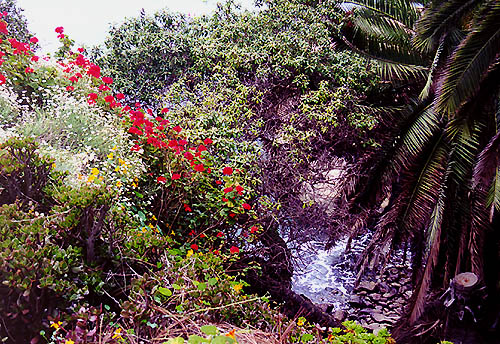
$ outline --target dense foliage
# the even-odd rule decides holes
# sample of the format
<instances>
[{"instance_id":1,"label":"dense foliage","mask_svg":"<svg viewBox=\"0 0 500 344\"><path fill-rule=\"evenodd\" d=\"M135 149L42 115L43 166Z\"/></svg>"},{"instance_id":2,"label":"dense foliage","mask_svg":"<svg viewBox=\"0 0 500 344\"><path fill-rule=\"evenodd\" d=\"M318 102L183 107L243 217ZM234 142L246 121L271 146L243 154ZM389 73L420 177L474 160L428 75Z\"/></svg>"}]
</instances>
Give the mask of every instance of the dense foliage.
<instances>
[{"instance_id":1,"label":"dense foliage","mask_svg":"<svg viewBox=\"0 0 500 344\"><path fill-rule=\"evenodd\" d=\"M252 106L260 102L259 90L233 77L233 70L200 78L196 86L206 90L206 98L179 77L166 94L159 92L163 100L190 96L170 106L144 106L140 103L125 105L127 96L115 89L115 82L108 72L86 58L84 48L73 52L72 42L61 27L55 28L62 45L55 61L35 55L37 37L30 37L28 43L12 38L5 23L1 41L2 61L0 71L2 123L0 129L1 138L13 136L0 145L0 229L1 242L0 335L8 342L45 342L70 344L77 342L134 342L147 338L153 342L178 342L189 335L189 342L232 343L245 335L288 342L343 342L355 339L368 343L384 343L393 341L385 330L375 335L350 322L345 323L343 328L320 329L303 319L289 320L274 310L266 297L247 294L246 271L260 269L257 264L238 265L241 256L245 256L264 230L255 207L260 168L255 163L262 148L258 141L243 141L246 128L239 126L244 118L254 121ZM316 96L330 92L325 82ZM228 115L222 122L221 112ZM217 91L223 91L227 101Z\"/></svg>"}]
</instances>

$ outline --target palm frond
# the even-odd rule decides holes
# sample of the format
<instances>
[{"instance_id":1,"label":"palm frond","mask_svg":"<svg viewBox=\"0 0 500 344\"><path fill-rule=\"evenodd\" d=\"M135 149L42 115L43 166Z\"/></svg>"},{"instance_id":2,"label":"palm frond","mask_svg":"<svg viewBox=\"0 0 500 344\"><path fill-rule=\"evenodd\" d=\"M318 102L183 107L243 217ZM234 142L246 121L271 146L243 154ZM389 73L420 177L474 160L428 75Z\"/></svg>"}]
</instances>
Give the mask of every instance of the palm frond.
<instances>
[{"instance_id":1,"label":"palm frond","mask_svg":"<svg viewBox=\"0 0 500 344\"><path fill-rule=\"evenodd\" d=\"M417 49L425 52L429 52L435 49L442 36L453 28L461 25L461 22L465 13L478 4L478 0L470 0L466 2L462 0L455 0L453 1L435 2L436 6L433 6L425 10L423 16L417 21L416 26L417 35L415 36L414 45Z\"/></svg>"},{"instance_id":2,"label":"palm frond","mask_svg":"<svg viewBox=\"0 0 500 344\"><path fill-rule=\"evenodd\" d=\"M415 288L413 301L409 313L410 315L409 320L412 325L423 313L427 294L429 289L431 280L437 261L439 253L441 233L445 203L445 191L442 187L439 191L439 196L432 212L429 225L427 229L426 262L424 271L417 287ZM443 183L444 186L447 183Z\"/></svg>"},{"instance_id":3,"label":"palm frond","mask_svg":"<svg viewBox=\"0 0 500 344\"><path fill-rule=\"evenodd\" d=\"M438 47L435 54L428 74L426 83L421 92L418 99L423 100L430 96L431 90L431 89L434 85L434 82L436 71L440 62L442 54L443 51L445 46L444 41L445 36L442 36Z\"/></svg>"},{"instance_id":4,"label":"palm frond","mask_svg":"<svg viewBox=\"0 0 500 344\"><path fill-rule=\"evenodd\" d=\"M400 23L410 29L412 28L419 17L419 6L417 2L406 0L386 0L382 1L372 0L356 0L352 1L347 0L340 2L340 5L345 7L347 3L351 7L358 8L370 11L375 15L387 17L387 18Z\"/></svg>"},{"instance_id":5,"label":"palm frond","mask_svg":"<svg viewBox=\"0 0 500 344\"><path fill-rule=\"evenodd\" d=\"M447 71L444 76L438 91L439 95L436 106L437 111L443 112L449 116L453 116L460 106L476 94L481 82L492 66L498 62L498 55L500 52L500 2L496 1L487 6L485 10L485 16L480 25L469 33L451 57Z\"/></svg>"}]
</instances>

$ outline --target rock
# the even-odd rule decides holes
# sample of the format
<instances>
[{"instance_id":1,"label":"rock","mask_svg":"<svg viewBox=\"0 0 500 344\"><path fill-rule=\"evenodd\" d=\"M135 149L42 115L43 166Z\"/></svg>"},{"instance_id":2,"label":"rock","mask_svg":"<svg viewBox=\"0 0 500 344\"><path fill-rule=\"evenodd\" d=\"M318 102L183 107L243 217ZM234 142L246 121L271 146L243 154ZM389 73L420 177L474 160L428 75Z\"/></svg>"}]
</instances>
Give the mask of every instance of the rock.
<instances>
[{"instance_id":1,"label":"rock","mask_svg":"<svg viewBox=\"0 0 500 344\"><path fill-rule=\"evenodd\" d=\"M397 321L397 318L395 317L389 317L383 314L377 312L373 312L371 315L372 318L378 323L387 323L391 324Z\"/></svg>"},{"instance_id":2,"label":"rock","mask_svg":"<svg viewBox=\"0 0 500 344\"><path fill-rule=\"evenodd\" d=\"M344 311L342 310L336 310L333 314L333 316L336 320L341 321L343 321L345 319L346 315Z\"/></svg>"},{"instance_id":3,"label":"rock","mask_svg":"<svg viewBox=\"0 0 500 344\"><path fill-rule=\"evenodd\" d=\"M412 295L412 291L406 291L404 294L406 298L410 298Z\"/></svg>"},{"instance_id":4,"label":"rock","mask_svg":"<svg viewBox=\"0 0 500 344\"><path fill-rule=\"evenodd\" d=\"M389 291L390 289L389 285L385 282L381 282L380 284L379 282L379 291L383 293L385 293Z\"/></svg>"},{"instance_id":5,"label":"rock","mask_svg":"<svg viewBox=\"0 0 500 344\"><path fill-rule=\"evenodd\" d=\"M377 286L377 285L375 282L371 281L363 281L357 286L356 290L365 290L370 292L374 291Z\"/></svg>"},{"instance_id":6,"label":"rock","mask_svg":"<svg viewBox=\"0 0 500 344\"><path fill-rule=\"evenodd\" d=\"M363 290L361 292L360 290L357 294L361 296L366 296L368 294L367 291Z\"/></svg>"},{"instance_id":7,"label":"rock","mask_svg":"<svg viewBox=\"0 0 500 344\"><path fill-rule=\"evenodd\" d=\"M327 310L330 305L328 304L317 304L318 308L322 310L320 311L327 312Z\"/></svg>"},{"instance_id":8,"label":"rock","mask_svg":"<svg viewBox=\"0 0 500 344\"><path fill-rule=\"evenodd\" d=\"M372 300L377 301L381 300L381 295L379 294L372 294L371 297Z\"/></svg>"},{"instance_id":9,"label":"rock","mask_svg":"<svg viewBox=\"0 0 500 344\"><path fill-rule=\"evenodd\" d=\"M361 307L365 305L363 298L357 295L353 295L349 301L349 304L355 307Z\"/></svg>"},{"instance_id":10,"label":"rock","mask_svg":"<svg viewBox=\"0 0 500 344\"><path fill-rule=\"evenodd\" d=\"M376 323L372 323L365 326L365 328L372 330L374 334L377 334L381 329L385 327L384 325Z\"/></svg>"},{"instance_id":11,"label":"rock","mask_svg":"<svg viewBox=\"0 0 500 344\"><path fill-rule=\"evenodd\" d=\"M391 290L383 294L382 297L386 299L390 299L394 297L397 293L397 292L395 289L391 289Z\"/></svg>"},{"instance_id":12,"label":"rock","mask_svg":"<svg viewBox=\"0 0 500 344\"><path fill-rule=\"evenodd\" d=\"M391 282L391 286L395 288L399 288L398 289L402 286L401 284L397 282L393 282L392 284Z\"/></svg>"}]
</instances>

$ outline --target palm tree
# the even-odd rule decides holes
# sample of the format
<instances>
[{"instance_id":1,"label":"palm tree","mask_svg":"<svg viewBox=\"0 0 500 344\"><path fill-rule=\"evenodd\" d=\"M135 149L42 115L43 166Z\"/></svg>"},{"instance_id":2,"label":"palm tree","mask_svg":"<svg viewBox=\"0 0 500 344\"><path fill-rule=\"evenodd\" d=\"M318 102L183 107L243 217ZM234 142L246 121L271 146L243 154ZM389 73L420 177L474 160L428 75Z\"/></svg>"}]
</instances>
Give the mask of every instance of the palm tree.
<instances>
[{"instance_id":1,"label":"palm tree","mask_svg":"<svg viewBox=\"0 0 500 344\"><path fill-rule=\"evenodd\" d=\"M359 262L359 277L363 274L368 266L384 266L394 249L408 243L412 244L415 288L408 312L409 324L415 323L423 314L429 291L447 286L451 278L461 271L472 271L493 289L498 281L499 252L485 252L485 241L491 237L498 242L491 225L500 207L500 58L500 1L463 1L453 0L418 3L407 0L350 0L353 11L347 13L347 27L344 38L347 45L370 58L379 69L382 77L396 84L409 83L420 86L419 93L404 110L392 115L394 131L378 158L378 165L372 166L365 179L360 181L352 203L359 216L368 219L375 217L377 221L372 241ZM389 198L389 204L381 215L374 210L384 198ZM486 256L493 258L488 264L484 261Z\"/></svg>"}]
</instances>

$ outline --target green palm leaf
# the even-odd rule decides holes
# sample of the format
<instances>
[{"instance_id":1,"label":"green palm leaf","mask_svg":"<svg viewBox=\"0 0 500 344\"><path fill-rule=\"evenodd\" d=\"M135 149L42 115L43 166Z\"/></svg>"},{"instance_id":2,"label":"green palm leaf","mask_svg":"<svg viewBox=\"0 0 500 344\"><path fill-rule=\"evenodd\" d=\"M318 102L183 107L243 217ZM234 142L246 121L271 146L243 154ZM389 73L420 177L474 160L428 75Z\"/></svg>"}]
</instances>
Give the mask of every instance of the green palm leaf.
<instances>
[{"instance_id":1,"label":"green palm leaf","mask_svg":"<svg viewBox=\"0 0 500 344\"><path fill-rule=\"evenodd\" d=\"M465 2L462 0L455 0L451 1L437 1L433 3L434 5L427 9L416 24L416 30L419 35L415 35L414 46L421 51L428 52L434 50L443 35L447 34L456 27L461 26L464 15L481 1L475 0L470 0Z\"/></svg>"},{"instance_id":2,"label":"green palm leaf","mask_svg":"<svg viewBox=\"0 0 500 344\"><path fill-rule=\"evenodd\" d=\"M500 52L500 2L496 1L487 6L485 10L485 17L477 28L470 32L457 49L451 58L448 68L438 92L439 96L437 100L436 108L449 116L453 116L461 106L465 102L473 97L477 92L481 82L485 76L498 61L498 55Z\"/></svg>"}]
</instances>

